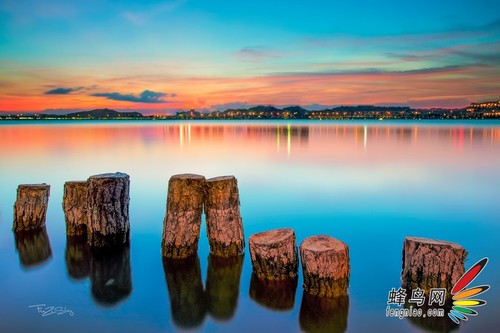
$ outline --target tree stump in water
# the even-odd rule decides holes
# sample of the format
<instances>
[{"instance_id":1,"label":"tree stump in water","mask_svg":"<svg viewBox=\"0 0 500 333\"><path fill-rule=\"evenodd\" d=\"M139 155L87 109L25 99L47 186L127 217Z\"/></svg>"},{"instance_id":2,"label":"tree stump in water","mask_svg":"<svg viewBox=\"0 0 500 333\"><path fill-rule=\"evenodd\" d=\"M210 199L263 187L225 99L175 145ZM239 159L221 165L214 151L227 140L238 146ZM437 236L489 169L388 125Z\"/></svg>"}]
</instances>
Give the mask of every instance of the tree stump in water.
<instances>
[{"instance_id":1,"label":"tree stump in water","mask_svg":"<svg viewBox=\"0 0 500 333\"><path fill-rule=\"evenodd\" d=\"M67 236L86 236L87 232L87 222L88 218L87 213L87 195L88 187L86 181L69 181L64 184L63 209L65 213L66 231Z\"/></svg>"},{"instance_id":2,"label":"tree stump in water","mask_svg":"<svg viewBox=\"0 0 500 333\"><path fill-rule=\"evenodd\" d=\"M292 310L294 306L296 290L298 281L297 277L292 278L288 277L278 280L262 279L258 278L256 274L252 272L249 294L250 298L263 307L273 310L285 311Z\"/></svg>"},{"instance_id":3,"label":"tree stump in water","mask_svg":"<svg viewBox=\"0 0 500 333\"><path fill-rule=\"evenodd\" d=\"M207 230L211 253L215 255L225 257L242 255L245 246L242 219L240 213L240 205L237 182L235 176L225 176L208 179L206 183L205 212L206 216Z\"/></svg>"},{"instance_id":4,"label":"tree stump in water","mask_svg":"<svg viewBox=\"0 0 500 333\"><path fill-rule=\"evenodd\" d=\"M199 240L204 198L205 176L190 174L181 174L172 176L169 180L166 213L164 221L162 240L162 253L163 257L172 258L186 258L196 254Z\"/></svg>"},{"instance_id":5,"label":"tree stump in water","mask_svg":"<svg viewBox=\"0 0 500 333\"><path fill-rule=\"evenodd\" d=\"M403 251L403 265L402 278L403 286L409 289L421 288L428 295L431 288L447 288L447 297L451 296L450 292L454 285L464 273L464 261L468 252L463 247L455 243L416 237L406 237L404 242Z\"/></svg>"},{"instance_id":6,"label":"tree stump in water","mask_svg":"<svg viewBox=\"0 0 500 333\"><path fill-rule=\"evenodd\" d=\"M45 225L39 229L27 231L15 232L15 238L16 248L19 255L20 262L23 267L28 268L43 264L52 256L50 243Z\"/></svg>"},{"instance_id":7,"label":"tree stump in water","mask_svg":"<svg viewBox=\"0 0 500 333\"><path fill-rule=\"evenodd\" d=\"M283 228L255 234L250 236L249 241L250 252L254 271L258 278L262 279L279 280L296 277L298 266L298 259L295 234L293 230L288 228Z\"/></svg>"},{"instance_id":8,"label":"tree stump in water","mask_svg":"<svg viewBox=\"0 0 500 333\"><path fill-rule=\"evenodd\" d=\"M92 176L88 179L88 187L87 196L88 200L87 219L88 217L87 241L91 247L102 247L120 245L128 243L130 226L129 221L129 191L130 179L128 175L123 173L111 173Z\"/></svg>"},{"instance_id":9,"label":"tree stump in water","mask_svg":"<svg viewBox=\"0 0 500 333\"><path fill-rule=\"evenodd\" d=\"M344 243L331 237L322 235L305 238L300 247L300 253L303 270L304 282L304 290L313 295L317 295L321 297L336 297L346 295L349 283L350 271L348 246Z\"/></svg>"},{"instance_id":10,"label":"tree stump in water","mask_svg":"<svg viewBox=\"0 0 500 333\"><path fill-rule=\"evenodd\" d=\"M14 220L13 231L26 231L38 229L44 226L46 222L46 214L50 192L50 185L45 184L22 184L17 187L17 199L14 206Z\"/></svg>"}]
</instances>

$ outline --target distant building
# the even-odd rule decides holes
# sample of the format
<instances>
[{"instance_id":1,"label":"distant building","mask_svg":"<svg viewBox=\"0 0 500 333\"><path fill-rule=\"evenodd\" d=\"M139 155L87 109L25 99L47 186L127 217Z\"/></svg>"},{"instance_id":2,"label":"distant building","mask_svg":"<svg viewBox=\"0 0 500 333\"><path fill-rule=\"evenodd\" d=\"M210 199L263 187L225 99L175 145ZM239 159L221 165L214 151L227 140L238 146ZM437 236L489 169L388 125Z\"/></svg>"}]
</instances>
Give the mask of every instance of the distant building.
<instances>
[{"instance_id":1,"label":"distant building","mask_svg":"<svg viewBox=\"0 0 500 333\"><path fill-rule=\"evenodd\" d=\"M500 101L487 101L489 102L477 103L471 103L471 105L467 108L467 112L476 113L480 113L484 115L485 116L500 116Z\"/></svg>"}]
</instances>

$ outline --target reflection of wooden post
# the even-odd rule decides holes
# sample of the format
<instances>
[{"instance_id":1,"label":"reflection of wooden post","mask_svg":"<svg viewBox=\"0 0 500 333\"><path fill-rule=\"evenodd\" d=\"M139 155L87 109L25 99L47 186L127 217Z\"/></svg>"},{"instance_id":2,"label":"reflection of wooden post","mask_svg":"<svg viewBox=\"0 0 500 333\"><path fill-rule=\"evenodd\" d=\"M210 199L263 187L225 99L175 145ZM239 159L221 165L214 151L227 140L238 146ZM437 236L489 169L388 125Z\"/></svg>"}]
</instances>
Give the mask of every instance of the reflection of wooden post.
<instances>
[{"instance_id":1,"label":"reflection of wooden post","mask_svg":"<svg viewBox=\"0 0 500 333\"><path fill-rule=\"evenodd\" d=\"M245 246L242 221L240 213L240 206L237 182L235 176L226 176L208 179L206 183L205 213L206 215L207 231L209 240L211 253L218 256L236 256L242 254Z\"/></svg>"},{"instance_id":2,"label":"reflection of wooden post","mask_svg":"<svg viewBox=\"0 0 500 333\"><path fill-rule=\"evenodd\" d=\"M243 261L244 255L233 257L220 257L210 254L208 260L208 265L206 285L206 290L208 310L211 316L219 320L228 320L232 318L236 309L238 300L241 272L242 274Z\"/></svg>"},{"instance_id":3,"label":"reflection of wooden post","mask_svg":"<svg viewBox=\"0 0 500 333\"><path fill-rule=\"evenodd\" d=\"M251 235L249 239L249 247L254 271L258 278L263 279L272 279L277 280L295 277L298 269L298 260L295 234L292 229L284 228L286 229L278 229Z\"/></svg>"},{"instance_id":4,"label":"reflection of wooden post","mask_svg":"<svg viewBox=\"0 0 500 333\"><path fill-rule=\"evenodd\" d=\"M198 256L196 255L182 259L163 258L163 266L169 294L172 317L175 324L182 328L195 328L203 323L206 313L206 301L201 276L201 270Z\"/></svg>"},{"instance_id":5,"label":"reflection of wooden post","mask_svg":"<svg viewBox=\"0 0 500 333\"><path fill-rule=\"evenodd\" d=\"M129 188L130 180L129 176L123 173L111 173L92 176L88 179L88 208L87 212L88 220L88 242L91 247L98 247L121 245L127 243L129 239Z\"/></svg>"},{"instance_id":6,"label":"reflection of wooden post","mask_svg":"<svg viewBox=\"0 0 500 333\"><path fill-rule=\"evenodd\" d=\"M86 278L90 272L90 254L89 247L85 239L80 237L67 237L65 257L66 262L66 266L68 274L72 279L78 280Z\"/></svg>"},{"instance_id":7,"label":"reflection of wooden post","mask_svg":"<svg viewBox=\"0 0 500 333\"><path fill-rule=\"evenodd\" d=\"M404 242L403 251L403 264L402 279L404 287L411 289L422 288L427 295L431 288L446 288L448 297L453 286L464 273L464 262L467 252L463 247L455 243L441 241L423 238L410 237L406 237Z\"/></svg>"},{"instance_id":8,"label":"reflection of wooden post","mask_svg":"<svg viewBox=\"0 0 500 333\"><path fill-rule=\"evenodd\" d=\"M252 273L249 292L250 298L254 300L257 303L269 309L284 311L292 310L294 306L297 283L297 278L292 278L288 277L284 279L277 280L261 279L258 278L255 273Z\"/></svg>"},{"instance_id":9,"label":"reflection of wooden post","mask_svg":"<svg viewBox=\"0 0 500 333\"><path fill-rule=\"evenodd\" d=\"M67 236L85 236L87 233L87 218L88 220L87 211L87 181L69 181L64 184L63 209L65 213L66 227L66 232Z\"/></svg>"},{"instance_id":10,"label":"reflection of wooden post","mask_svg":"<svg viewBox=\"0 0 500 333\"><path fill-rule=\"evenodd\" d=\"M321 235L306 238L300 246L300 252L304 278L304 288L309 294L327 297L335 297L347 294L350 273L349 258L349 250L346 244L329 236Z\"/></svg>"},{"instance_id":11,"label":"reflection of wooden post","mask_svg":"<svg viewBox=\"0 0 500 333\"><path fill-rule=\"evenodd\" d=\"M130 249L128 244L123 246L104 249L99 249L91 251L91 269L90 274L92 295L95 301L100 305L108 307L112 307L129 296L132 290L132 286L130 260Z\"/></svg>"},{"instance_id":12,"label":"reflection of wooden post","mask_svg":"<svg viewBox=\"0 0 500 333\"><path fill-rule=\"evenodd\" d=\"M13 231L25 231L38 229L44 226L46 222L46 214L50 192L50 185L42 184L26 184L22 185L19 185L17 189L17 199L14 206L14 220Z\"/></svg>"},{"instance_id":13,"label":"reflection of wooden post","mask_svg":"<svg viewBox=\"0 0 500 333\"><path fill-rule=\"evenodd\" d=\"M16 248L19 254L19 258L22 266L28 268L44 263L52 256L48 235L45 226L35 230L20 232L15 232L15 236Z\"/></svg>"},{"instance_id":14,"label":"reflection of wooden post","mask_svg":"<svg viewBox=\"0 0 500 333\"><path fill-rule=\"evenodd\" d=\"M315 333L313 332L344 333L347 329L347 323L349 308L349 296L346 295L332 298L322 297L312 295L305 291L304 290L303 294L299 317L300 328L305 332Z\"/></svg>"},{"instance_id":15,"label":"reflection of wooden post","mask_svg":"<svg viewBox=\"0 0 500 333\"><path fill-rule=\"evenodd\" d=\"M201 222L201 217L203 209L204 193L205 177L199 175L189 174L181 174L172 176L169 181L166 213L164 221L162 240L162 253L163 257L172 258L186 258L197 253Z\"/></svg>"}]
</instances>

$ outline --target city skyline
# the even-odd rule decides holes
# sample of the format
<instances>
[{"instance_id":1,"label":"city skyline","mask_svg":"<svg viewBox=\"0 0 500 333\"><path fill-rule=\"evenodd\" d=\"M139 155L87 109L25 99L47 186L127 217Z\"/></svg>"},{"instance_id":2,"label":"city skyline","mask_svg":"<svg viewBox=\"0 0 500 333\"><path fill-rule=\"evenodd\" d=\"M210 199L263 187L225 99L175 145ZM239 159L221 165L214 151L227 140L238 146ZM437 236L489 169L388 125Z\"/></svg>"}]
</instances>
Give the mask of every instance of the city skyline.
<instances>
[{"instance_id":1,"label":"city skyline","mask_svg":"<svg viewBox=\"0 0 500 333\"><path fill-rule=\"evenodd\" d=\"M405 105L416 108L448 107L465 107L472 103L498 99L500 70L500 5L493 1L425 1L395 5L389 1L365 1L362 5L316 0L309 4L288 1L229 3L221 1L149 1L145 2L85 1L53 1L3 1L0 6L0 111L14 112L54 110L80 110L106 107L121 110L136 110L151 114L187 109L210 110L267 105L299 105L310 108L343 105Z\"/></svg>"}]
</instances>

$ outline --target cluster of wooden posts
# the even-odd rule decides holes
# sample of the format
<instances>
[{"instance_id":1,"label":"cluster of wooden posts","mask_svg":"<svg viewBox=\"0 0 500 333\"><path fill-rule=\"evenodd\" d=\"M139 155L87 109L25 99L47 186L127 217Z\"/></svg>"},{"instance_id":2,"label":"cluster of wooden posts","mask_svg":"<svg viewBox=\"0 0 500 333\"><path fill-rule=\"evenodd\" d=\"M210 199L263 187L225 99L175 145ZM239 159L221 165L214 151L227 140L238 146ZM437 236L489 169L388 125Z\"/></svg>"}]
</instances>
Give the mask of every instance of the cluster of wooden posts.
<instances>
[{"instance_id":1,"label":"cluster of wooden posts","mask_svg":"<svg viewBox=\"0 0 500 333\"><path fill-rule=\"evenodd\" d=\"M211 255L226 258L241 256L244 252L245 242L237 181L233 175L208 179L200 175L181 174L172 176L169 180L166 213L164 220L161 246L163 258L170 260L185 259L197 254L203 212L205 214ZM296 278L299 264L298 251L301 259L305 291L312 295L331 298L347 295L350 275L349 247L343 242L329 236L321 235L306 238L297 250L295 232L291 229L285 228L253 234L249 238L249 248L254 273L258 283L271 284ZM128 244L130 231L129 214L129 195L130 177L123 172L91 176L87 181L70 181L65 183L63 205L65 211L67 236L85 238L88 245L96 249L122 246ZM421 238L406 237L403 248L403 285L410 288L419 287L428 293L431 288L443 287L449 290L464 272L464 262L467 252L457 244ZM14 231L20 232L38 229L44 226L50 190L50 186L45 184L19 185L14 210Z\"/></svg>"}]
</instances>

